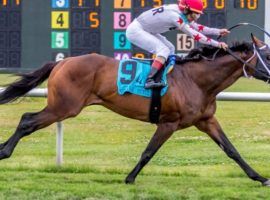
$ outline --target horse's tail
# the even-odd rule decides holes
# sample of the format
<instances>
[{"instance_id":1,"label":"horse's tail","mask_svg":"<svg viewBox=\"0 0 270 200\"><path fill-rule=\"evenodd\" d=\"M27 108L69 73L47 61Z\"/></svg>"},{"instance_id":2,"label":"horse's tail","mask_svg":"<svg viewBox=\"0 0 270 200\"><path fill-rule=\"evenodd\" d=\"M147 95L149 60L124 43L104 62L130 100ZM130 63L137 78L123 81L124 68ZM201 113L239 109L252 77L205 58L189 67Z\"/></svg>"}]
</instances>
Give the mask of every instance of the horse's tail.
<instances>
[{"instance_id":1,"label":"horse's tail","mask_svg":"<svg viewBox=\"0 0 270 200\"><path fill-rule=\"evenodd\" d=\"M7 86L7 87L4 91L0 92L0 104L4 104L15 100L20 97L24 95L32 89L36 87L46 80L49 76L54 67L59 63L57 62L51 62L47 63L43 66L41 68L29 73L22 74L18 74L21 78Z\"/></svg>"}]
</instances>

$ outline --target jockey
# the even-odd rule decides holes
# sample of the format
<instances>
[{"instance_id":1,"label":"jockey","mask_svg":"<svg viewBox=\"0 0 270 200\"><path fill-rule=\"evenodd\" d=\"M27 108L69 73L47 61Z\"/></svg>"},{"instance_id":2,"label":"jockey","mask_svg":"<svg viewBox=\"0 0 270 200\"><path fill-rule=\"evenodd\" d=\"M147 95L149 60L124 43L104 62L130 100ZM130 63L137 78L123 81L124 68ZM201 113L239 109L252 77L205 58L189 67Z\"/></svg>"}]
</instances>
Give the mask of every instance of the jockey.
<instances>
[{"instance_id":1,"label":"jockey","mask_svg":"<svg viewBox=\"0 0 270 200\"><path fill-rule=\"evenodd\" d=\"M161 87L165 86L163 83L155 82L154 78L158 71L162 68L169 56L175 54L175 46L160 34L172 30L177 29L191 36L195 41L216 47L222 48L226 50L229 46L225 43L216 41L204 35L225 35L230 32L226 29L210 28L196 23L203 11L203 4L202 0L179 0L178 5L174 4L164 5L160 7L151 9L142 13L142 14L132 21L132 22L128 27L126 31L126 35L130 42L139 47L149 52L157 55L151 66L151 70L146 81L145 88L149 89L150 88Z\"/></svg>"}]
</instances>

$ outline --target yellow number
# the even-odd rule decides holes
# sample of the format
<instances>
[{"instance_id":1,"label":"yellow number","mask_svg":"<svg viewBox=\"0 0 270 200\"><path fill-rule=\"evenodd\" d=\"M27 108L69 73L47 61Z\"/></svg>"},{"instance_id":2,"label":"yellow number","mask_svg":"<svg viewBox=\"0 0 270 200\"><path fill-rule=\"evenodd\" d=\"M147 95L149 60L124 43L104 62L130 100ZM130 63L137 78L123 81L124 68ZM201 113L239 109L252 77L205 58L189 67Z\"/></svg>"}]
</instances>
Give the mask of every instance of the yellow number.
<instances>
[{"instance_id":1,"label":"yellow number","mask_svg":"<svg viewBox=\"0 0 270 200\"><path fill-rule=\"evenodd\" d=\"M83 0L78 0L78 6L81 7L83 6ZM95 0L95 5L97 8L100 4L100 0Z\"/></svg>"},{"instance_id":2,"label":"yellow number","mask_svg":"<svg viewBox=\"0 0 270 200\"><path fill-rule=\"evenodd\" d=\"M258 4L257 0L248 0L247 3L247 8L251 10L253 10L257 9Z\"/></svg>"},{"instance_id":3,"label":"yellow number","mask_svg":"<svg viewBox=\"0 0 270 200\"><path fill-rule=\"evenodd\" d=\"M207 0L203 0L203 7L205 10L208 6L208 1Z\"/></svg>"},{"instance_id":4,"label":"yellow number","mask_svg":"<svg viewBox=\"0 0 270 200\"><path fill-rule=\"evenodd\" d=\"M3 0L2 3L3 6L7 6L8 0ZM16 0L15 3L16 1L16 5L20 5L20 0Z\"/></svg>"},{"instance_id":5,"label":"yellow number","mask_svg":"<svg viewBox=\"0 0 270 200\"><path fill-rule=\"evenodd\" d=\"M145 58L145 55L143 53L137 53L133 56L137 58L143 58L141 59Z\"/></svg>"},{"instance_id":6,"label":"yellow number","mask_svg":"<svg viewBox=\"0 0 270 200\"><path fill-rule=\"evenodd\" d=\"M225 5L225 1L223 0L215 0L215 8L218 9L224 9Z\"/></svg>"},{"instance_id":7,"label":"yellow number","mask_svg":"<svg viewBox=\"0 0 270 200\"><path fill-rule=\"evenodd\" d=\"M141 7L145 7L145 0L141 0Z\"/></svg>"},{"instance_id":8,"label":"yellow number","mask_svg":"<svg viewBox=\"0 0 270 200\"><path fill-rule=\"evenodd\" d=\"M52 11L51 14L51 24L52 28L59 29L65 29L69 28L69 12L67 11Z\"/></svg>"},{"instance_id":9,"label":"yellow number","mask_svg":"<svg viewBox=\"0 0 270 200\"><path fill-rule=\"evenodd\" d=\"M155 3L153 7L158 7L162 6L162 0L153 0L154 4Z\"/></svg>"},{"instance_id":10,"label":"yellow number","mask_svg":"<svg viewBox=\"0 0 270 200\"><path fill-rule=\"evenodd\" d=\"M100 24L99 20L97 16L98 16L98 13L96 12L92 12L90 13L89 14L89 19L91 23L90 27L93 28L98 28Z\"/></svg>"},{"instance_id":11,"label":"yellow number","mask_svg":"<svg viewBox=\"0 0 270 200\"><path fill-rule=\"evenodd\" d=\"M81 7L83 6L83 0L78 0L78 6Z\"/></svg>"},{"instance_id":12,"label":"yellow number","mask_svg":"<svg viewBox=\"0 0 270 200\"><path fill-rule=\"evenodd\" d=\"M244 0L240 0L240 8L244 8L245 7L245 3Z\"/></svg>"}]
</instances>

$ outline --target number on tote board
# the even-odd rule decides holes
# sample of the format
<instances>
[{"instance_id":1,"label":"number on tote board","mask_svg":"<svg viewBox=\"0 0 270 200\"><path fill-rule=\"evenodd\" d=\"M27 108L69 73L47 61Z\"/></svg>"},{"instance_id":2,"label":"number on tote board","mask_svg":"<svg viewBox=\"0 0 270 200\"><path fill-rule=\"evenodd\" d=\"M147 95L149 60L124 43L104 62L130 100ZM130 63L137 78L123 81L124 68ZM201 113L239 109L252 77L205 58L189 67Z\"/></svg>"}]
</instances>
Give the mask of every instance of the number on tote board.
<instances>
[{"instance_id":1,"label":"number on tote board","mask_svg":"<svg viewBox=\"0 0 270 200\"><path fill-rule=\"evenodd\" d=\"M114 8L119 9L130 9L131 7L131 1L134 1L132 0L114 0Z\"/></svg>"},{"instance_id":2,"label":"number on tote board","mask_svg":"<svg viewBox=\"0 0 270 200\"><path fill-rule=\"evenodd\" d=\"M161 0L152 0L153 2L153 7L160 7L163 3L163 1ZM140 0L140 5L141 7L145 7L146 5L146 1L148 0Z\"/></svg>"},{"instance_id":3,"label":"number on tote board","mask_svg":"<svg viewBox=\"0 0 270 200\"><path fill-rule=\"evenodd\" d=\"M81 7L83 6L83 0L78 0L78 6ZM95 5L97 8L100 4L100 0L95 0Z\"/></svg>"},{"instance_id":4,"label":"number on tote board","mask_svg":"<svg viewBox=\"0 0 270 200\"><path fill-rule=\"evenodd\" d=\"M91 23L90 27L93 28L98 28L100 24L100 22L98 18L98 13L96 12L93 12L89 13L89 20Z\"/></svg>"},{"instance_id":5,"label":"number on tote board","mask_svg":"<svg viewBox=\"0 0 270 200\"><path fill-rule=\"evenodd\" d=\"M2 0L2 4L3 6L7 6L8 2L8 0ZM20 5L20 0L15 0L15 2L17 6Z\"/></svg>"},{"instance_id":6,"label":"number on tote board","mask_svg":"<svg viewBox=\"0 0 270 200\"><path fill-rule=\"evenodd\" d=\"M64 35L64 33L57 33L56 36L56 45L58 48L62 48L65 44Z\"/></svg>"},{"instance_id":7,"label":"number on tote board","mask_svg":"<svg viewBox=\"0 0 270 200\"><path fill-rule=\"evenodd\" d=\"M119 43L120 41L119 46L123 48L127 45L126 44L127 40L125 35L124 34L120 34L119 37Z\"/></svg>"},{"instance_id":8,"label":"number on tote board","mask_svg":"<svg viewBox=\"0 0 270 200\"><path fill-rule=\"evenodd\" d=\"M56 20L57 24L58 24L62 27L64 23L63 14L64 13L60 13L58 17L57 18L57 22Z\"/></svg>"},{"instance_id":9,"label":"number on tote board","mask_svg":"<svg viewBox=\"0 0 270 200\"><path fill-rule=\"evenodd\" d=\"M57 0L56 3L57 6L60 7L64 7L66 2L65 0Z\"/></svg>"},{"instance_id":10,"label":"number on tote board","mask_svg":"<svg viewBox=\"0 0 270 200\"><path fill-rule=\"evenodd\" d=\"M125 6L124 5L124 1L126 0L121 0L121 7Z\"/></svg>"},{"instance_id":11,"label":"number on tote board","mask_svg":"<svg viewBox=\"0 0 270 200\"><path fill-rule=\"evenodd\" d=\"M213 5L211 5L215 7L213 8L220 10L220 9L224 9L225 7L225 0L213 0L212 3L213 1ZM209 4L209 0L203 0L203 5L204 9L208 8Z\"/></svg>"}]
</instances>

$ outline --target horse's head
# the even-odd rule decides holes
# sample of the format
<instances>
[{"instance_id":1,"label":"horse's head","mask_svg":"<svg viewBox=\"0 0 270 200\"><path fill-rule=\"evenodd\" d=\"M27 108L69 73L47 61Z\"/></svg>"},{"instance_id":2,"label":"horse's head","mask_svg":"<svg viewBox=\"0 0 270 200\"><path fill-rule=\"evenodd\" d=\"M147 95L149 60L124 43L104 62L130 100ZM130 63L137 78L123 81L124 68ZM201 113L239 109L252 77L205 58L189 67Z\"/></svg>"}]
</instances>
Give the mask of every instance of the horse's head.
<instances>
[{"instance_id":1,"label":"horse's head","mask_svg":"<svg viewBox=\"0 0 270 200\"><path fill-rule=\"evenodd\" d=\"M248 60L243 62L244 64L244 72L245 76L248 76L246 70L247 67L249 69L247 70L249 73L250 74L257 79L262 80L268 83L269 83L270 79L270 49L268 45L257 38L251 34L251 36L253 43L253 54L251 57L249 54L249 59L246 59Z\"/></svg>"},{"instance_id":2,"label":"horse's head","mask_svg":"<svg viewBox=\"0 0 270 200\"><path fill-rule=\"evenodd\" d=\"M255 56L257 57L257 61L255 69L252 75L257 79L262 80L266 82L269 82L270 80L270 49L268 45L257 38L251 34L252 42L253 40L254 52L254 58Z\"/></svg>"}]
</instances>

